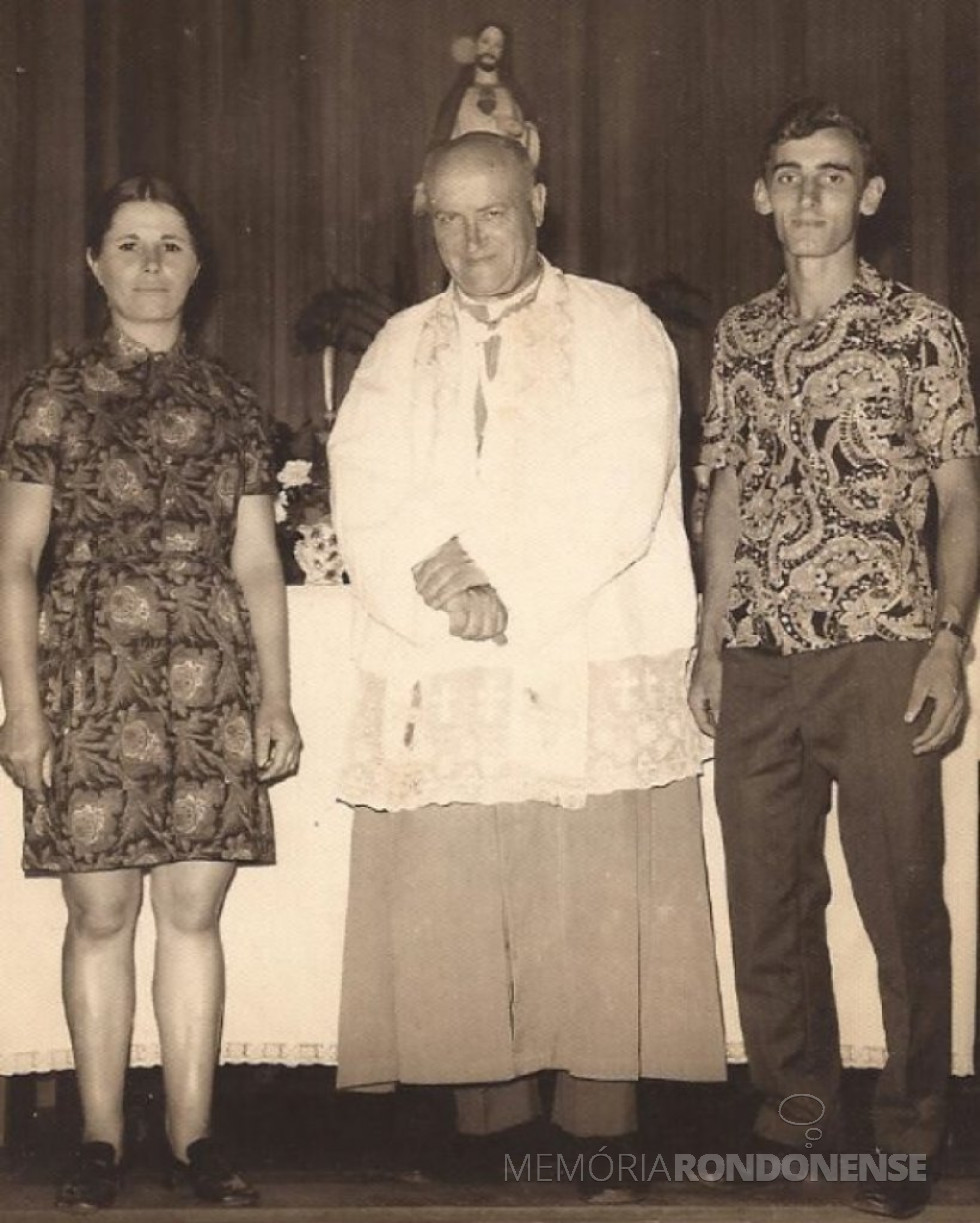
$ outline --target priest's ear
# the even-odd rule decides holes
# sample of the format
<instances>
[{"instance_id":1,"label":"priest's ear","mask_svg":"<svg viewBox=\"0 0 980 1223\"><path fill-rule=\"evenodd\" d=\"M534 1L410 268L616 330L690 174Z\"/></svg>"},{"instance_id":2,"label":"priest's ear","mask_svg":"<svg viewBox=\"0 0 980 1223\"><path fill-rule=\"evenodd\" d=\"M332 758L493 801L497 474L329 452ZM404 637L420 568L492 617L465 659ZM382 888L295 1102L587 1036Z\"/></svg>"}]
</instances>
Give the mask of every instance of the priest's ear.
<instances>
[{"instance_id":1,"label":"priest's ear","mask_svg":"<svg viewBox=\"0 0 980 1223\"><path fill-rule=\"evenodd\" d=\"M531 205L536 227L540 228L543 222L546 206L546 186L539 182L534 184L531 191Z\"/></svg>"}]
</instances>

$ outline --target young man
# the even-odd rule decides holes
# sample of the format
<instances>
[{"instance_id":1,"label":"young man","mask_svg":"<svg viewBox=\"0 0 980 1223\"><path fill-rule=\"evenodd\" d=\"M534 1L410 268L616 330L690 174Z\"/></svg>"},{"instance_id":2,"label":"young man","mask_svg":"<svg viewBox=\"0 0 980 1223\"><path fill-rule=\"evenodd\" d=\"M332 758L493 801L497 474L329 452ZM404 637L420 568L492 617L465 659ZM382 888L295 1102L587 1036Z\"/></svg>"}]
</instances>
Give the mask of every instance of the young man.
<instances>
[{"instance_id":1,"label":"young man","mask_svg":"<svg viewBox=\"0 0 980 1223\"><path fill-rule=\"evenodd\" d=\"M396 316L378 337L358 371L329 444L336 523L356 602L360 694L341 796L355 808L338 1058L340 1086L368 1088L404 1083L454 1084L460 1130L484 1135L529 1121L538 1110L536 1071L559 1070L552 1115L566 1133L600 1142L636 1129L635 1082L641 1077L723 1079L725 1065L696 788L703 743L686 706L686 666L694 638L696 603L680 508L677 364L662 326L632 293L557 271L536 250L546 196L518 142L474 132L435 149L427 159L424 182L437 245L453 282L445 292Z\"/></svg>"},{"instance_id":2,"label":"young man","mask_svg":"<svg viewBox=\"0 0 980 1223\"><path fill-rule=\"evenodd\" d=\"M781 117L771 135L753 201L758 212L773 219L786 271L776 288L728 312L719 326L701 462L714 472L705 523L706 591L689 703L704 732L716 735L716 791L725 844L740 1012L753 1081L765 1096L754 1127L759 1138L799 1146L809 1120L831 1137L839 1124L839 1042L825 927L829 887L822 842L833 782L837 783L840 834L856 901L876 952L888 1058L877 1085L874 1110L875 1139L883 1152L936 1155L942 1142L950 1051L949 926L942 894L941 750L956 733L964 710L963 662L976 583L978 529L977 436L963 329L945 308L880 274L857 256L858 222L878 209L885 188L864 128L829 104L801 103ZM929 1183L885 1182L858 1195L854 1205L870 1213L905 1218L925 1207ZM934 586L924 537L930 485L939 504Z\"/></svg>"}]
</instances>

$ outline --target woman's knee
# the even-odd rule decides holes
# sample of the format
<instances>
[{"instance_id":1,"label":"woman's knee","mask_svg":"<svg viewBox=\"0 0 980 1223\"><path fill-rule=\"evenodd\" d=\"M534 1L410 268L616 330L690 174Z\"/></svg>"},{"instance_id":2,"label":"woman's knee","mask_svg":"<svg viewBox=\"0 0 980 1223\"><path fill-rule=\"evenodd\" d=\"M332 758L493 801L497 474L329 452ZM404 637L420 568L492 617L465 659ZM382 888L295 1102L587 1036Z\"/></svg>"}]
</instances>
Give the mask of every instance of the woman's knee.
<instances>
[{"instance_id":1,"label":"woman's knee","mask_svg":"<svg viewBox=\"0 0 980 1223\"><path fill-rule=\"evenodd\" d=\"M223 863L185 863L156 868L151 879L151 899L158 928L168 928L176 933L189 934L206 933L217 928L227 890L234 873L233 866Z\"/></svg>"},{"instance_id":2,"label":"woman's knee","mask_svg":"<svg viewBox=\"0 0 980 1223\"><path fill-rule=\"evenodd\" d=\"M73 936L92 941L108 940L132 933L138 916L141 900L140 878L137 874L133 879L117 877L97 878L93 876L81 880L75 875L64 880L63 889L68 916L68 929Z\"/></svg>"}]
</instances>

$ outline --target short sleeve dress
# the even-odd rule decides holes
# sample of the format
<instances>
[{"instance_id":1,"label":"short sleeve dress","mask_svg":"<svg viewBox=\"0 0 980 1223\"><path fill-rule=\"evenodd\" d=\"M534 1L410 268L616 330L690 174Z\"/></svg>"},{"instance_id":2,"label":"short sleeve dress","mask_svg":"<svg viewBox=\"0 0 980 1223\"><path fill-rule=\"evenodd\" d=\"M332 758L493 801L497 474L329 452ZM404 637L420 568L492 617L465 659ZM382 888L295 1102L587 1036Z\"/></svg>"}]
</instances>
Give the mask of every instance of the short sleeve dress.
<instances>
[{"instance_id":1,"label":"short sleeve dress","mask_svg":"<svg viewBox=\"0 0 980 1223\"><path fill-rule=\"evenodd\" d=\"M259 697L259 677L248 612L229 564L240 497L270 492L274 486L271 450L255 397L215 361L195 353L182 341L166 354L153 353L112 329L102 340L66 354L28 378L15 403L0 455L0 478L49 485L53 490L49 552L39 614L39 679L43 705L54 739L52 783L43 802L25 795L24 869L30 873L139 868L183 860L274 861L274 839L268 796L256 773L253 713Z\"/></svg>"}]
</instances>

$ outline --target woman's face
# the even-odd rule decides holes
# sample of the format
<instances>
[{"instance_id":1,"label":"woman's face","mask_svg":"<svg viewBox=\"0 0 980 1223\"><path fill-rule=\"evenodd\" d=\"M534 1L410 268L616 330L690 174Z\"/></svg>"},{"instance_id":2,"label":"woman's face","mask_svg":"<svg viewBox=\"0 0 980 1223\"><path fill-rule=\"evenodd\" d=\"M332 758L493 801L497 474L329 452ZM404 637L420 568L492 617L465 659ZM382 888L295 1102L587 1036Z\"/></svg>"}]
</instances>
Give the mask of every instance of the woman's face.
<instances>
[{"instance_id":1,"label":"woman's face","mask_svg":"<svg viewBox=\"0 0 980 1223\"><path fill-rule=\"evenodd\" d=\"M179 322L187 295L199 271L199 262L189 230L181 213L169 204L149 200L125 202L116 210L98 253L88 252L88 264L105 293L113 321L121 330L143 332L153 324L172 325Z\"/></svg>"}]
</instances>

